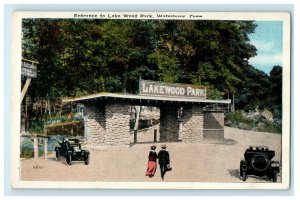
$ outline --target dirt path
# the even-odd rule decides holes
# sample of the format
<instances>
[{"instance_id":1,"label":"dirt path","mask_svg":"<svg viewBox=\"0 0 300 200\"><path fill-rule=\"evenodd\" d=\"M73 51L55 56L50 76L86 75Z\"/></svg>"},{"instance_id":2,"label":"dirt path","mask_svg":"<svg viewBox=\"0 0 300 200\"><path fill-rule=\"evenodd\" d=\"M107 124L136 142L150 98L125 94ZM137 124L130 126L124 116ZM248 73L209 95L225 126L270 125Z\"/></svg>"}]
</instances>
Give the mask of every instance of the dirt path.
<instances>
[{"instance_id":1,"label":"dirt path","mask_svg":"<svg viewBox=\"0 0 300 200\"><path fill-rule=\"evenodd\" d=\"M167 172L164 181L177 182L242 182L239 176L239 163L246 148L250 145L260 145L269 146L269 148L276 151L275 160L280 160L281 150L281 135L276 134L248 131L232 128L225 127L225 136L226 140L222 142L212 141L206 141L200 144L170 143L166 143L170 153L171 165L173 169L171 172ZM85 165L81 162L74 162L71 166L67 165L62 157L58 162L55 158L33 160L33 159L21 160L21 179L26 180L72 181L121 181L154 182L161 181L159 167L154 177L150 178L145 176L147 164L147 158L150 147L153 143L148 141L153 141L153 133L146 133L139 135L138 139L141 143L133 145L129 148L122 149L96 150L91 150L91 160L89 165ZM264 179L249 177L246 182L267 182ZM281 181L280 173L277 182ZM155 143L159 147L161 143Z\"/></svg>"}]
</instances>

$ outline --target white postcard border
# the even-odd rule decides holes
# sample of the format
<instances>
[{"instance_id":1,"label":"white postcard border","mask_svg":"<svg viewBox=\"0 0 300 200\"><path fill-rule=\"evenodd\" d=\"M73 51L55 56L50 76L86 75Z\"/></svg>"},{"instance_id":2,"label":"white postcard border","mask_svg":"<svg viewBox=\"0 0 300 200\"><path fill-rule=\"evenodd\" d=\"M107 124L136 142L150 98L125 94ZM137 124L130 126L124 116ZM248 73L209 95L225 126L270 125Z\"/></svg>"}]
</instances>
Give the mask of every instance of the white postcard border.
<instances>
[{"instance_id":1,"label":"white postcard border","mask_svg":"<svg viewBox=\"0 0 300 200\"><path fill-rule=\"evenodd\" d=\"M85 12L69 12L56 12L18 11L13 13L12 28L12 33L15 33L12 37L11 70L11 88L10 92L11 114L10 122L11 154L11 186L14 188L47 188L92 189L96 188L111 189L288 189L290 186L290 111L290 58L291 54L290 41L291 41L290 34L290 14L285 12ZM283 120L282 135L282 157L283 161L282 170L282 183L214 183L192 182L157 182L153 183L141 182L84 182L54 181L24 181L20 180L20 159L19 161L20 150L19 146L20 142L20 110L20 95L21 87L19 83L21 82L21 71L19 66L21 66L21 22L23 18L74 18L74 14L97 15L101 13L106 17L88 18L91 19L154 19L145 17L121 18L110 18L108 17L118 13L121 17L124 14L144 14L146 15L153 14L171 15L176 16L185 15L185 18L174 17L158 18L161 20L165 19L172 20L172 19L179 20L250 20L283 21L283 90L282 94L283 98L282 104L283 110L282 116ZM191 18L190 15L203 16ZM86 17L75 17L78 19L86 19Z\"/></svg>"}]
</instances>

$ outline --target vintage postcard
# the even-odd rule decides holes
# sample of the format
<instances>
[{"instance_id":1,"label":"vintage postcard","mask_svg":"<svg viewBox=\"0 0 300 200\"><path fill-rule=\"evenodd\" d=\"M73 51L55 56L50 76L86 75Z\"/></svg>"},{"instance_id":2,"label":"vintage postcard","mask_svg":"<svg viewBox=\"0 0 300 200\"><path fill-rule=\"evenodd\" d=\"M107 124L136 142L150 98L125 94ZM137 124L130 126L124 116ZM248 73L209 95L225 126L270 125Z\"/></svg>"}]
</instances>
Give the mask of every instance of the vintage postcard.
<instances>
[{"instance_id":1,"label":"vintage postcard","mask_svg":"<svg viewBox=\"0 0 300 200\"><path fill-rule=\"evenodd\" d=\"M11 187L16 188L91 188L126 189L289 189L290 182L290 14L277 12L110 12L20 12L13 13L12 30L13 35L11 59L11 114Z\"/></svg>"}]
</instances>

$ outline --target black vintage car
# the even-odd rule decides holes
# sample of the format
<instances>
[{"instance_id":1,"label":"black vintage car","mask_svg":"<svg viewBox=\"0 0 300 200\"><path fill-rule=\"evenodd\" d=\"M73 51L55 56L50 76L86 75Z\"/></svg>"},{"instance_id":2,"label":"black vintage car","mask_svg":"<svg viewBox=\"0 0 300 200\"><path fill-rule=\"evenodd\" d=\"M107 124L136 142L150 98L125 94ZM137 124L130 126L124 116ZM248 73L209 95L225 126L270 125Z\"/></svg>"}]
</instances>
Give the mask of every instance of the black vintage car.
<instances>
[{"instance_id":1,"label":"black vintage car","mask_svg":"<svg viewBox=\"0 0 300 200\"><path fill-rule=\"evenodd\" d=\"M59 146L56 146L54 150L56 155L56 157L58 160L60 156L62 156L66 158L66 161L68 165L72 165L72 161L84 161L85 164L88 165L90 160L90 152L87 150L83 150L79 141L79 139L63 139L63 141L59 142Z\"/></svg>"},{"instance_id":2,"label":"black vintage car","mask_svg":"<svg viewBox=\"0 0 300 200\"><path fill-rule=\"evenodd\" d=\"M279 165L279 161L272 161L272 159L275 155L275 151L271 150L266 146L251 146L245 151L244 156L244 160L240 160L240 177L241 175L243 181L246 181L246 179L248 175L252 175L261 177L265 177L264 176L270 180L273 180L273 182L277 182L277 175L280 171Z\"/></svg>"}]
</instances>

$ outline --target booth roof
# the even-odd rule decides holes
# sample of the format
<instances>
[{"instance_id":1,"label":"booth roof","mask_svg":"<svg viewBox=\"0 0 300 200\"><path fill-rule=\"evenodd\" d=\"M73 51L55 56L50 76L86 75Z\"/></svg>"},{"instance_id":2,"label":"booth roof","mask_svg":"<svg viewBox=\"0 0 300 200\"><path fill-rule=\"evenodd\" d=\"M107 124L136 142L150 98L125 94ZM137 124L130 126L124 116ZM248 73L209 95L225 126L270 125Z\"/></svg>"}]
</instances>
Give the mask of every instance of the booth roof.
<instances>
[{"instance_id":1,"label":"booth roof","mask_svg":"<svg viewBox=\"0 0 300 200\"><path fill-rule=\"evenodd\" d=\"M114 98L112 99L118 100L116 99L125 100L130 100L151 101L156 101L156 102L160 101L164 102L165 101L173 102L192 103L211 103L230 104L231 100L230 99L222 100L202 99L193 97L187 98L189 97L166 97L151 95L142 95L128 94L108 93L99 93L97 94L93 94L79 97L71 98L65 98L61 101L64 103L77 102L81 102L91 100L104 100Z\"/></svg>"}]
</instances>

